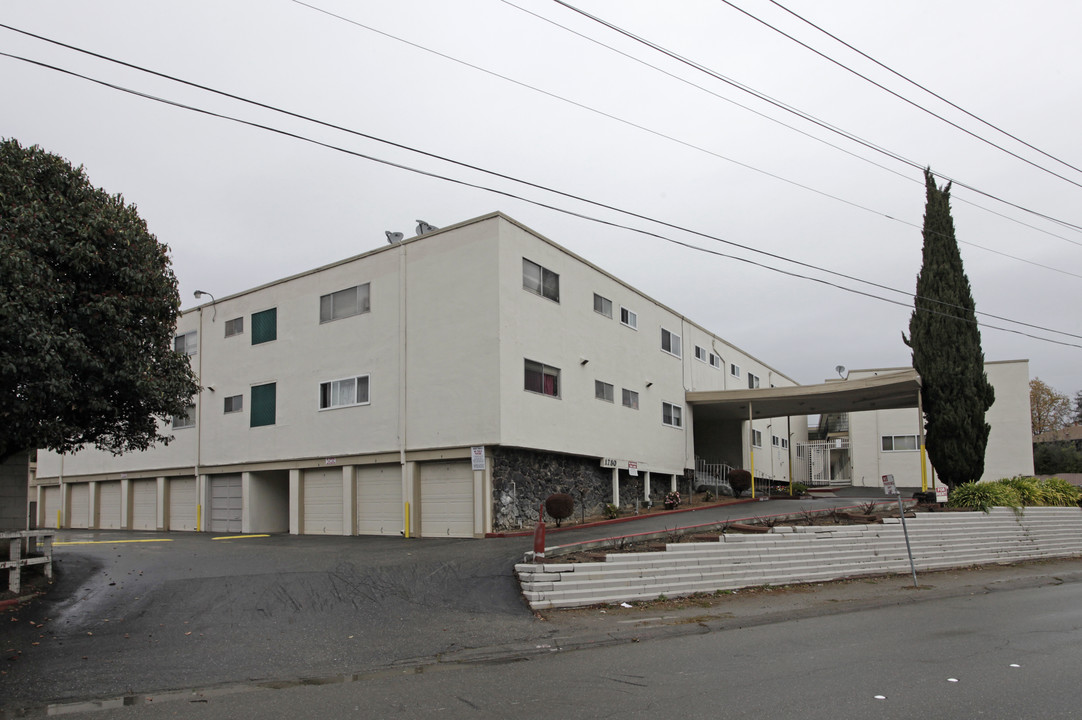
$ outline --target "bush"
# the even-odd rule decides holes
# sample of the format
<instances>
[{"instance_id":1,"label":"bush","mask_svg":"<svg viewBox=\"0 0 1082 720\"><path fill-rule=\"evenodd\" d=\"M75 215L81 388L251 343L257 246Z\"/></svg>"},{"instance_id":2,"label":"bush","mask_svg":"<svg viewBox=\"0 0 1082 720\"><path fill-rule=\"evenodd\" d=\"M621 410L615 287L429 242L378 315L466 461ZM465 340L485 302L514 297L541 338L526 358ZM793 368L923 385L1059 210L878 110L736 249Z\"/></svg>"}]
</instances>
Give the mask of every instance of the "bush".
<instances>
[{"instance_id":1,"label":"bush","mask_svg":"<svg viewBox=\"0 0 1082 720\"><path fill-rule=\"evenodd\" d=\"M1037 478L1017 476L1012 478L1002 479L996 482L1011 488L1017 493L1020 506L1033 506L1043 504L1042 489Z\"/></svg>"},{"instance_id":2,"label":"bush","mask_svg":"<svg viewBox=\"0 0 1082 720\"><path fill-rule=\"evenodd\" d=\"M1078 504L1082 495L1077 487L1059 478L1054 477L1039 481L1039 486L1042 504L1052 506L1073 506Z\"/></svg>"},{"instance_id":3,"label":"bush","mask_svg":"<svg viewBox=\"0 0 1082 720\"><path fill-rule=\"evenodd\" d=\"M1008 485L998 482L988 482L984 483L968 482L957 486L950 491L948 502L949 507L966 507L980 510L987 513L992 506L1006 506L1016 508L1021 506L1017 490Z\"/></svg>"},{"instance_id":4,"label":"bush","mask_svg":"<svg viewBox=\"0 0 1082 720\"><path fill-rule=\"evenodd\" d=\"M798 482L791 484L792 494L796 496L801 496L807 493L807 486L802 483Z\"/></svg>"},{"instance_id":5,"label":"bush","mask_svg":"<svg viewBox=\"0 0 1082 720\"><path fill-rule=\"evenodd\" d=\"M728 472L727 477L729 484L733 490L735 497L739 497L746 490L751 489L751 474L749 471L740 469L733 469Z\"/></svg>"},{"instance_id":6,"label":"bush","mask_svg":"<svg viewBox=\"0 0 1082 720\"><path fill-rule=\"evenodd\" d=\"M619 515L619 508L615 504L611 503L606 503L604 510L604 514L606 518L611 519L616 519Z\"/></svg>"},{"instance_id":7,"label":"bush","mask_svg":"<svg viewBox=\"0 0 1082 720\"><path fill-rule=\"evenodd\" d=\"M549 496L545 501L545 509L547 514L551 517L555 519L558 527L560 526L562 520L572 516L574 509L574 501L571 495L564 493L556 493Z\"/></svg>"}]
</instances>

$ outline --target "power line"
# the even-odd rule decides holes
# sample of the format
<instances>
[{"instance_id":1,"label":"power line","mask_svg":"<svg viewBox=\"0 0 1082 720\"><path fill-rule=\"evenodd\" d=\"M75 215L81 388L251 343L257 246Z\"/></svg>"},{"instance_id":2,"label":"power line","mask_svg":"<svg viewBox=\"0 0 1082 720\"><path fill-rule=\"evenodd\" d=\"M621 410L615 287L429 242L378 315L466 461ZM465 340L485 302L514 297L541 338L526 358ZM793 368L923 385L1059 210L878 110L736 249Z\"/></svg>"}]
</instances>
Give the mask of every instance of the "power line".
<instances>
[{"instance_id":1,"label":"power line","mask_svg":"<svg viewBox=\"0 0 1082 720\"><path fill-rule=\"evenodd\" d=\"M696 251L741 262L784 275L805 280L902 307L910 308L909 304L819 278L772 266L751 259L698 246L653 232L563 208L503 190L458 179L387 160L274 127L178 102L122 86L49 64L0 51L0 55L58 72L122 92L178 108L278 134L390 167L503 196L577 218L651 237ZM927 309L913 305L914 311L930 313L956 319L1054 344L1082 349L1082 345L1039 336L1012 328L1005 328L959 317L952 313ZM622 210L496 173L489 173L513 181L623 213L668 227L706 237L712 237L644 216ZM769 253L749 248L744 248L778 259L872 285L877 284ZM1071 337L1082 337L1045 327L1003 318L1008 322ZM935 301L952 309L963 309L952 304ZM422 151L414 151L430 157L438 157ZM881 285L885 289L901 292ZM726 243L736 245L729 241L719 240Z\"/></svg>"},{"instance_id":2,"label":"power line","mask_svg":"<svg viewBox=\"0 0 1082 720\"><path fill-rule=\"evenodd\" d=\"M818 50L751 13L736 5L730 0L718 0L721 2L837 66L862 79L898 99L927 114L955 128L972 137L1046 173L1065 181L1081 189L1082 184L1057 173L1022 156L946 118L874 80Z\"/></svg>"},{"instance_id":3,"label":"power line","mask_svg":"<svg viewBox=\"0 0 1082 720\"><path fill-rule=\"evenodd\" d=\"M652 49L779 108L806 120L833 133L838 134L861 145L912 167L923 171L923 165L853 134L752 88L665 48L657 44L576 7L562 0L552 0L558 4L589 19ZM1082 225L1071 223L1009 201L953 178L940 172L935 172L936 176L953 184L1017 209L1073 230L1082 231Z\"/></svg>"},{"instance_id":4,"label":"power line","mask_svg":"<svg viewBox=\"0 0 1082 720\"><path fill-rule=\"evenodd\" d=\"M1037 147L1009 132L963 108L939 94L888 66L790 9L775 0L769 0L769 2L865 58L899 78L936 98L973 119L1048 158L1081 173L1081 169Z\"/></svg>"}]
</instances>

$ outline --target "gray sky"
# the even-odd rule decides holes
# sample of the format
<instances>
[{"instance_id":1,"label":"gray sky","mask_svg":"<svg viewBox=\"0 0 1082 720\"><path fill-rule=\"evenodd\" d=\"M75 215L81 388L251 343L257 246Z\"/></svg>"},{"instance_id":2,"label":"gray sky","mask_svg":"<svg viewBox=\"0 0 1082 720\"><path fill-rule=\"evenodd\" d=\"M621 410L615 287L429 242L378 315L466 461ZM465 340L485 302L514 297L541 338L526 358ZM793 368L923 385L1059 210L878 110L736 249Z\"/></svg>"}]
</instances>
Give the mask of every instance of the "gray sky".
<instances>
[{"instance_id":1,"label":"gray sky","mask_svg":"<svg viewBox=\"0 0 1082 720\"><path fill-rule=\"evenodd\" d=\"M831 378L838 363L852 369L910 364L900 333L907 327L920 257L924 188L920 170L803 120L549 0L404 0L388 3L310 0L319 11L292 1L152 3L25 0L3 3L0 22L90 51L390 141L890 288L882 289L810 269L177 84L0 28L0 50L170 100L290 132L336 147L483 186L899 301L900 306L551 210L520 200L403 170L290 137L155 102L7 57L0 57L0 135L39 145L86 167L93 182L134 202L154 233L170 246L185 308L198 288L220 297L385 244L384 230L412 233L418 218L441 227L498 209L592 261L804 384ZM868 142L1026 210L956 185L952 193L956 228L978 311L1075 335L1056 334L986 317L984 322L1082 346L1082 232L1056 221L1082 225L1082 171L1082 149L1079 132L1082 5L1067 0L871 3L854 0L779 0L782 5L954 103L1053 156L1048 158L922 92L765 0L732 0L734 4L947 119L1067 179L1037 169L887 94L718 0L655 2L583 0L571 4L689 60ZM1080 350L985 327L981 332L987 360L1029 358L1030 371L1066 394L1082 389Z\"/></svg>"}]
</instances>

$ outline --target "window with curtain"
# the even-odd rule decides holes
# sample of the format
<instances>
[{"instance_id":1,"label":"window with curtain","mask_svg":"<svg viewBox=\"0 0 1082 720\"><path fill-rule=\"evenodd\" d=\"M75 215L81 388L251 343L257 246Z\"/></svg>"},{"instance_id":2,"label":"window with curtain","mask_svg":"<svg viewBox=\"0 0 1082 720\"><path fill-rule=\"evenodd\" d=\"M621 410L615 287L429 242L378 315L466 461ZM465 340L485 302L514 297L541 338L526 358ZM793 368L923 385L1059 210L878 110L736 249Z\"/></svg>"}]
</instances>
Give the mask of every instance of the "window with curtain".
<instances>
[{"instance_id":1,"label":"window with curtain","mask_svg":"<svg viewBox=\"0 0 1082 720\"><path fill-rule=\"evenodd\" d=\"M369 375L365 375L320 383L320 409L358 405L369 403Z\"/></svg>"},{"instance_id":2,"label":"window with curtain","mask_svg":"<svg viewBox=\"0 0 1082 720\"><path fill-rule=\"evenodd\" d=\"M525 360L525 372L524 387L526 391L538 393L555 397L559 397L559 369L529 360Z\"/></svg>"}]
</instances>

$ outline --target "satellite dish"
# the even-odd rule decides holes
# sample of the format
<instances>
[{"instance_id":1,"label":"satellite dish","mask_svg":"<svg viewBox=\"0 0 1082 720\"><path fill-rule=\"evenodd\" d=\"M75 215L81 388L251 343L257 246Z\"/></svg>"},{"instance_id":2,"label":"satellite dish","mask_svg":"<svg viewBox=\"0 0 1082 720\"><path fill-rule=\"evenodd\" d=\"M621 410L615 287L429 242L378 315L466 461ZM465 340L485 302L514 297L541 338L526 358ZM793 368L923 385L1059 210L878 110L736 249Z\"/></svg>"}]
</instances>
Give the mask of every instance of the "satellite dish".
<instances>
[{"instance_id":1,"label":"satellite dish","mask_svg":"<svg viewBox=\"0 0 1082 720\"><path fill-rule=\"evenodd\" d=\"M841 365L836 365L835 370L844 380L846 370L845 366Z\"/></svg>"},{"instance_id":2,"label":"satellite dish","mask_svg":"<svg viewBox=\"0 0 1082 720\"><path fill-rule=\"evenodd\" d=\"M433 226L422 220L415 221L418 223L416 230L416 234L419 236L438 230L440 228Z\"/></svg>"},{"instance_id":3,"label":"satellite dish","mask_svg":"<svg viewBox=\"0 0 1082 720\"><path fill-rule=\"evenodd\" d=\"M402 232L385 231L385 235L387 236L387 240L388 244L394 244L402 242L404 235Z\"/></svg>"}]
</instances>

